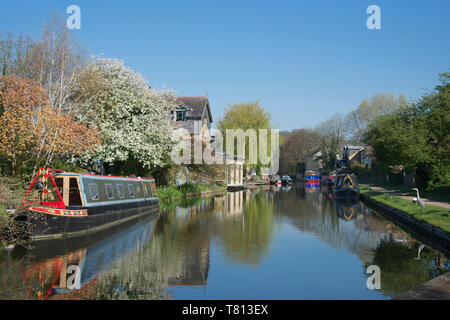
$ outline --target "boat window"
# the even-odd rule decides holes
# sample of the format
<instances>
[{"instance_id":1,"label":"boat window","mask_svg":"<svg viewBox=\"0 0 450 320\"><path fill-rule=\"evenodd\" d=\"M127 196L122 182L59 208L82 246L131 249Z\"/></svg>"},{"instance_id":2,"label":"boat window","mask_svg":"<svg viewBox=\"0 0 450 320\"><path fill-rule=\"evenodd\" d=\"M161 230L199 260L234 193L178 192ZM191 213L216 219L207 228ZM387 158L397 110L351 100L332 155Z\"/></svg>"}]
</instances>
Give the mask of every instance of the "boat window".
<instances>
[{"instance_id":1,"label":"boat window","mask_svg":"<svg viewBox=\"0 0 450 320\"><path fill-rule=\"evenodd\" d=\"M151 183L152 187L152 192L153 196L157 196L157 191L155 182L154 181Z\"/></svg>"},{"instance_id":2,"label":"boat window","mask_svg":"<svg viewBox=\"0 0 450 320\"><path fill-rule=\"evenodd\" d=\"M55 183L61 196L63 195L63 178L59 177L55 178L54 179Z\"/></svg>"},{"instance_id":3,"label":"boat window","mask_svg":"<svg viewBox=\"0 0 450 320\"><path fill-rule=\"evenodd\" d=\"M120 198L124 198L125 197L124 192L123 185L121 184L117 184L117 191L118 195Z\"/></svg>"},{"instance_id":4,"label":"boat window","mask_svg":"<svg viewBox=\"0 0 450 320\"><path fill-rule=\"evenodd\" d=\"M134 186L132 184L128 184L128 189L130 197L133 198L135 197Z\"/></svg>"},{"instance_id":5,"label":"boat window","mask_svg":"<svg viewBox=\"0 0 450 320\"><path fill-rule=\"evenodd\" d=\"M142 189L140 183L136 185L136 196L139 198L143 197L142 193Z\"/></svg>"},{"instance_id":6,"label":"boat window","mask_svg":"<svg viewBox=\"0 0 450 320\"><path fill-rule=\"evenodd\" d=\"M149 183L147 182L142 183L144 184L145 196L146 197L151 197L151 188Z\"/></svg>"},{"instance_id":7,"label":"boat window","mask_svg":"<svg viewBox=\"0 0 450 320\"><path fill-rule=\"evenodd\" d=\"M92 200L99 200L99 196L98 187L96 183L90 183L88 184L90 195Z\"/></svg>"},{"instance_id":8,"label":"boat window","mask_svg":"<svg viewBox=\"0 0 450 320\"><path fill-rule=\"evenodd\" d=\"M82 204L77 178L70 178L69 181L69 205L72 206L81 206Z\"/></svg>"},{"instance_id":9,"label":"boat window","mask_svg":"<svg viewBox=\"0 0 450 320\"><path fill-rule=\"evenodd\" d=\"M109 199L114 199L114 193L113 189L112 184L105 184L105 187L108 200Z\"/></svg>"}]
</instances>

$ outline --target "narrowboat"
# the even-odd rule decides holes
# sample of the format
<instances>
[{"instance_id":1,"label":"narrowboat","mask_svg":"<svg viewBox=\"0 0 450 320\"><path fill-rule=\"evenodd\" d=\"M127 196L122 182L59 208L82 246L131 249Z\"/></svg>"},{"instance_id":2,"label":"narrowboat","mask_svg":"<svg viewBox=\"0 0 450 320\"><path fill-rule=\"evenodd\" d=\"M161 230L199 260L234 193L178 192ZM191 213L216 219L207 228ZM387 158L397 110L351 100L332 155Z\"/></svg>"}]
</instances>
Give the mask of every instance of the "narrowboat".
<instances>
[{"instance_id":1,"label":"narrowboat","mask_svg":"<svg viewBox=\"0 0 450 320\"><path fill-rule=\"evenodd\" d=\"M292 184L292 178L291 180L290 176L284 175L282 178L282 184L286 186L287 185Z\"/></svg>"},{"instance_id":2,"label":"narrowboat","mask_svg":"<svg viewBox=\"0 0 450 320\"><path fill-rule=\"evenodd\" d=\"M94 174L65 172L60 170L40 168L33 180L27 192L22 206L26 209L22 215L15 219L20 221L27 220L32 220L33 228L31 235L33 240L49 238L67 237L93 233L147 214L158 213L160 203L157 193L154 179L134 177L123 177L99 175Z\"/></svg>"},{"instance_id":3,"label":"narrowboat","mask_svg":"<svg viewBox=\"0 0 450 320\"><path fill-rule=\"evenodd\" d=\"M320 175L317 171L313 170L310 170L305 172L305 178L306 182L320 182L321 177Z\"/></svg>"},{"instance_id":4,"label":"narrowboat","mask_svg":"<svg viewBox=\"0 0 450 320\"><path fill-rule=\"evenodd\" d=\"M280 180L280 176L278 175L272 175L270 178L270 184L276 184L276 182Z\"/></svg>"},{"instance_id":5,"label":"narrowboat","mask_svg":"<svg viewBox=\"0 0 450 320\"><path fill-rule=\"evenodd\" d=\"M333 186L332 191L334 198L357 199L360 192L356 175L350 174L340 174L336 176L336 180Z\"/></svg>"}]
</instances>

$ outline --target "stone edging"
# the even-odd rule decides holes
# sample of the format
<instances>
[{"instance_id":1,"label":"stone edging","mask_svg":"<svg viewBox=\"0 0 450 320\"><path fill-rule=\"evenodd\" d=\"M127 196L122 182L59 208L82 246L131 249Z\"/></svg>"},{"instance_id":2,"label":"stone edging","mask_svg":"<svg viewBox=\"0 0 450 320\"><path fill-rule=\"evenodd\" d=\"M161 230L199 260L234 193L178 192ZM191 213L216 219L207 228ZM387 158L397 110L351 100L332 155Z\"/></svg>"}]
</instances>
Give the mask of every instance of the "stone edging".
<instances>
[{"instance_id":1,"label":"stone edging","mask_svg":"<svg viewBox=\"0 0 450 320\"><path fill-rule=\"evenodd\" d=\"M393 300L450 300L450 272L446 273L426 282L414 289L408 291L395 297Z\"/></svg>"},{"instance_id":2,"label":"stone edging","mask_svg":"<svg viewBox=\"0 0 450 320\"><path fill-rule=\"evenodd\" d=\"M401 211L374 200L360 193L360 200L366 204L376 209L376 211L394 222L403 228L412 233L425 243L449 256L450 254L450 234L444 230L440 228L423 221L420 221Z\"/></svg>"}]
</instances>

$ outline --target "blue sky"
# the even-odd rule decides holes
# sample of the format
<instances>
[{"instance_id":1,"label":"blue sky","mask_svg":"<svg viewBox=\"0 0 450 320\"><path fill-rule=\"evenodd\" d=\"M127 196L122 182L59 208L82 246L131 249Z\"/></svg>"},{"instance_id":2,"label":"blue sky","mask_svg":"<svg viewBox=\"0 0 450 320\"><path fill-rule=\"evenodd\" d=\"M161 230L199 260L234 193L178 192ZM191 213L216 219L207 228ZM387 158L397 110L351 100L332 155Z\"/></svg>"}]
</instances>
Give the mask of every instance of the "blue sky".
<instances>
[{"instance_id":1,"label":"blue sky","mask_svg":"<svg viewBox=\"0 0 450 320\"><path fill-rule=\"evenodd\" d=\"M344 114L357 107L363 99L377 92L403 94L414 99L432 89L438 82L438 73L450 70L450 0L403 0L289 1L169 1L93 1L69 0L12 1L0 0L0 31L22 32L36 37L43 23L55 11L64 14L68 5L75 4L81 8L81 30L75 31L90 53L123 59L126 65L142 74L152 87L174 88L179 96L202 96L207 89L215 122L222 116L226 106L233 103L258 100L265 109L272 114L273 124L284 130L305 127L313 127L334 113ZM370 30L366 28L367 8L371 3L381 7L381 30Z\"/></svg>"}]
</instances>

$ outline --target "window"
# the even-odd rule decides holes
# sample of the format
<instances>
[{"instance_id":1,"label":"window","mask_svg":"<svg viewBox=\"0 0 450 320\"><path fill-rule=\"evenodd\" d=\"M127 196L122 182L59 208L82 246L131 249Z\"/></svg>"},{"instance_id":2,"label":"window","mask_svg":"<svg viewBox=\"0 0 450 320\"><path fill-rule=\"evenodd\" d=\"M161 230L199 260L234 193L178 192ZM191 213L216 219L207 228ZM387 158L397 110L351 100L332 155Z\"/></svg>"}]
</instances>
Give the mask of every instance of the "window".
<instances>
[{"instance_id":1,"label":"window","mask_svg":"<svg viewBox=\"0 0 450 320\"><path fill-rule=\"evenodd\" d=\"M91 200L95 200L93 201L99 200L99 196L98 187L96 183L89 183L88 186L89 186L89 190L91 198Z\"/></svg>"},{"instance_id":2,"label":"window","mask_svg":"<svg viewBox=\"0 0 450 320\"><path fill-rule=\"evenodd\" d=\"M148 197L152 197L152 193L151 184L150 182L145 182L146 187L147 191L147 195Z\"/></svg>"},{"instance_id":3,"label":"window","mask_svg":"<svg viewBox=\"0 0 450 320\"><path fill-rule=\"evenodd\" d=\"M121 184L117 184L117 191L119 198L123 198L125 197L124 192L123 185Z\"/></svg>"},{"instance_id":4,"label":"window","mask_svg":"<svg viewBox=\"0 0 450 320\"><path fill-rule=\"evenodd\" d=\"M182 109L177 109L176 112L176 121L186 121L186 110Z\"/></svg>"},{"instance_id":5,"label":"window","mask_svg":"<svg viewBox=\"0 0 450 320\"><path fill-rule=\"evenodd\" d=\"M134 186L132 184L128 184L128 189L130 197L133 198L135 197Z\"/></svg>"},{"instance_id":6,"label":"window","mask_svg":"<svg viewBox=\"0 0 450 320\"><path fill-rule=\"evenodd\" d=\"M154 181L151 183L151 187L153 196L157 196L157 191L155 182Z\"/></svg>"},{"instance_id":7,"label":"window","mask_svg":"<svg viewBox=\"0 0 450 320\"><path fill-rule=\"evenodd\" d=\"M136 193L138 198L139 198L143 197L142 193L142 189L139 181L139 184L136 185Z\"/></svg>"},{"instance_id":8,"label":"window","mask_svg":"<svg viewBox=\"0 0 450 320\"><path fill-rule=\"evenodd\" d=\"M144 191L144 197L149 197L148 185L147 182L145 182L143 183L144 189L143 187Z\"/></svg>"},{"instance_id":9,"label":"window","mask_svg":"<svg viewBox=\"0 0 450 320\"><path fill-rule=\"evenodd\" d=\"M69 205L72 206L81 206L82 204L77 178L70 178L69 181Z\"/></svg>"},{"instance_id":10,"label":"window","mask_svg":"<svg viewBox=\"0 0 450 320\"><path fill-rule=\"evenodd\" d=\"M114 199L114 194L112 184L105 184L106 194L108 199Z\"/></svg>"}]
</instances>

